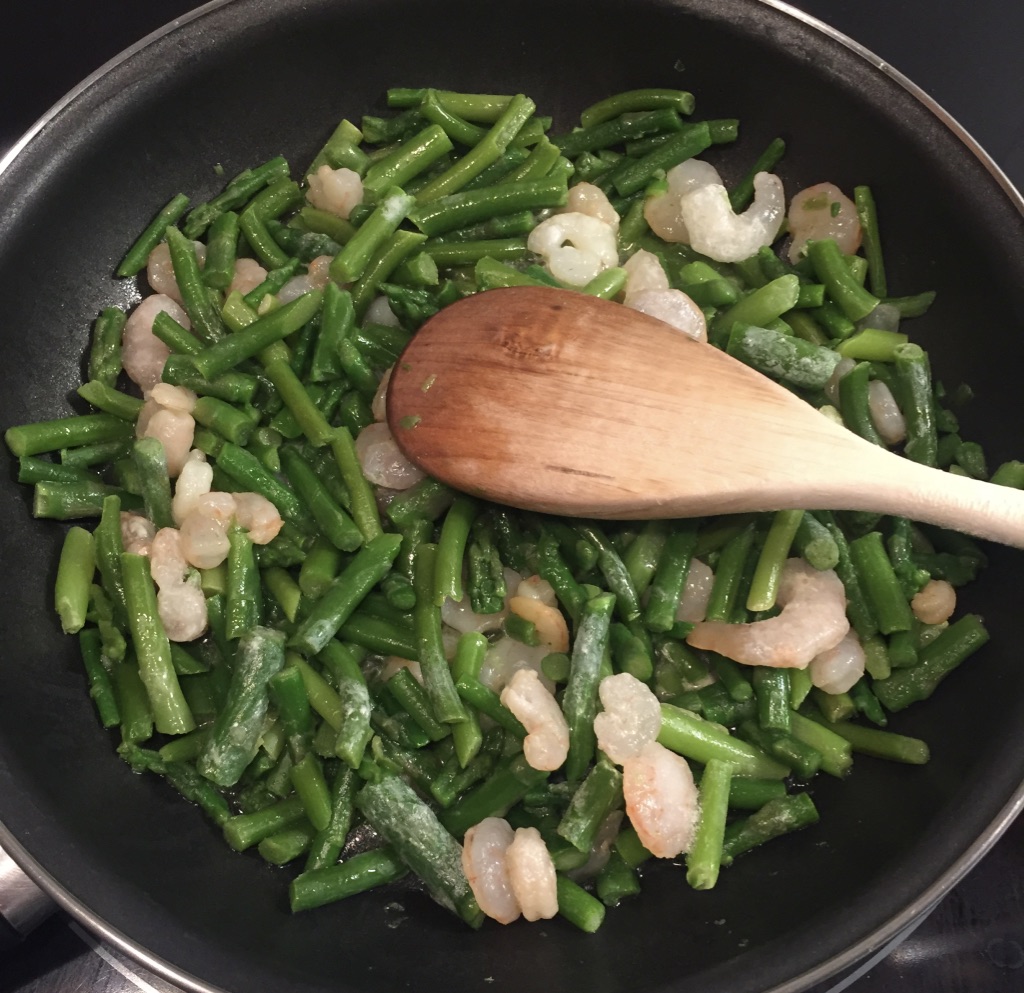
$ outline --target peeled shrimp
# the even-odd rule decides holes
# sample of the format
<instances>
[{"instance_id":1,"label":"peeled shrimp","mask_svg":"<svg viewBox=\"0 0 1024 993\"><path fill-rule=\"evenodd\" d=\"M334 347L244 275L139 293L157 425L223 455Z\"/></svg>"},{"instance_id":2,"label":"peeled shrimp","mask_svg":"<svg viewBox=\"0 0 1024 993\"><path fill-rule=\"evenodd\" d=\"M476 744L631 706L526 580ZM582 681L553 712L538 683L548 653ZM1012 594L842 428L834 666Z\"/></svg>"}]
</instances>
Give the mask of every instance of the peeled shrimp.
<instances>
[{"instance_id":1,"label":"peeled shrimp","mask_svg":"<svg viewBox=\"0 0 1024 993\"><path fill-rule=\"evenodd\" d=\"M275 505L259 493L245 492L233 494L235 507L235 518L240 526L246 529L251 540L256 544L267 544L279 533L283 525L283 521Z\"/></svg>"},{"instance_id":2,"label":"peeled shrimp","mask_svg":"<svg viewBox=\"0 0 1024 993\"><path fill-rule=\"evenodd\" d=\"M509 610L526 620L534 624L540 642L553 652L567 652L569 647L569 633L567 623L563 614L558 608L531 597L516 595L508 599Z\"/></svg>"},{"instance_id":3,"label":"peeled shrimp","mask_svg":"<svg viewBox=\"0 0 1024 993\"><path fill-rule=\"evenodd\" d=\"M386 369L382 376L377 390L371 404L371 411L375 421L382 422L386 421L386 401L387 391L393 369L393 366Z\"/></svg>"},{"instance_id":4,"label":"peeled shrimp","mask_svg":"<svg viewBox=\"0 0 1024 993\"><path fill-rule=\"evenodd\" d=\"M189 566L181 550L179 532L173 528L162 528L156 533L150 548L150 569L153 580L158 588L157 601L158 614L169 639L176 642L191 641L203 634L207 627L207 610L205 598L199 586L187 581Z\"/></svg>"},{"instance_id":5,"label":"peeled shrimp","mask_svg":"<svg viewBox=\"0 0 1024 993\"><path fill-rule=\"evenodd\" d=\"M813 685L830 694L846 693L863 675L865 668L865 652L855 631L851 629L835 646L820 653L810 662L808 669Z\"/></svg>"},{"instance_id":6,"label":"peeled shrimp","mask_svg":"<svg viewBox=\"0 0 1024 993\"><path fill-rule=\"evenodd\" d=\"M238 292L244 295L263 283L267 276L267 270L254 259L245 257L236 259L234 266L234 274L231 282L228 287L228 293Z\"/></svg>"},{"instance_id":7,"label":"peeled shrimp","mask_svg":"<svg viewBox=\"0 0 1024 993\"><path fill-rule=\"evenodd\" d=\"M213 478L213 468L206 460L204 453L198 450L193 450L189 454L177 478L172 503L172 516L179 527L195 507L200 497L210 492Z\"/></svg>"},{"instance_id":8,"label":"peeled shrimp","mask_svg":"<svg viewBox=\"0 0 1024 993\"><path fill-rule=\"evenodd\" d=\"M720 184L721 180L717 171L711 164L699 159L691 159L669 170L666 175L667 191L650 197L645 201L644 216L653 232L664 240L673 243L689 243L690 237L683 219L680 204L683 196L700 186L710 184Z\"/></svg>"},{"instance_id":9,"label":"peeled shrimp","mask_svg":"<svg viewBox=\"0 0 1024 993\"><path fill-rule=\"evenodd\" d=\"M906 437L906 424L905 419L888 385L883 380L870 380L868 384L868 403L871 420L878 433L887 444L894 445L903 441Z\"/></svg>"},{"instance_id":10,"label":"peeled shrimp","mask_svg":"<svg viewBox=\"0 0 1024 993\"><path fill-rule=\"evenodd\" d=\"M387 296L380 296L373 299L367 309L363 319L366 324L378 324L383 326L396 327L400 326L400 321L391 309Z\"/></svg>"},{"instance_id":11,"label":"peeled shrimp","mask_svg":"<svg viewBox=\"0 0 1024 993\"><path fill-rule=\"evenodd\" d=\"M714 581L714 574L710 567L698 559L692 559L690 563L676 616L677 620L694 623L704 620Z\"/></svg>"},{"instance_id":12,"label":"peeled shrimp","mask_svg":"<svg viewBox=\"0 0 1024 993\"><path fill-rule=\"evenodd\" d=\"M655 254L644 249L640 249L627 259L622 267L627 273L624 301L628 306L631 297L642 292L652 290L668 290L670 283L659 259Z\"/></svg>"},{"instance_id":13,"label":"peeled shrimp","mask_svg":"<svg viewBox=\"0 0 1024 993\"><path fill-rule=\"evenodd\" d=\"M532 575L521 579L515 587L515 597L535 600L550 607L555 607L557 603L557 596L554 589L550 583L539 575Z\"/></svg>"},{"instance_id":14,"label":"peeled shrimp","mask_svg":"<svg viewBox=\"0 0 1024 993\"><path fill-rule=\"evenodd\" d=\"M911 599L911 607L915 617L924 624L935 625L945 623L954 612L956 605L956 591L948 581L932 579Z\"/></svg>"},{"instance_id":15,"label":"peeled shrimp","mask_svg":"<svg viewBox=\"0 0 1024 993\"><path fill-rule=\"evenodd\" d=\"M554 215L542 221L531 231L527 241L528 249L543 257L550 272L556 279L570 286L584 286L604 270L618 264L618 249L615 231L610 225L587 214L576 212L568 212Z\"/></svg>"},{"instance_id":16,"label":"peeled shrimp","mask_svg":"<svg viewBox=\"0 0 1024 993\"><path fill-rule=\"evenodd\" d=\"M574 212L583 214L593 217L609 226L617 234L620 223L620 217L603 190L592 184L581 181L569 189L567 203L564 212Z\"/></svg>"},{"instance_id":17,"label":"peeled shrimp","mask_svg":"<svg viewBox=\"0 0 1024 993\"><path fill-rule=\"evenodd\" d=\"M148 257L146 270L147 282L154 292L158 294L164 294L183 307L183 300L174 273L169 247L166 242L161 242L153 249ZM205 263L206 246L200 242L193 242L198 262L201 266Z\"/></svg>"},{"instance_id":18,"label":"peeled shrimp","mask_svg":"<svg viewBox=\"0 0 1024 993\"><path fill-rule=\"evenodd\" d=\"M516 835L507 821L498 817L488 817L467 830L463 841L462 866L468 882L482 912L502 924L508 924L518 919L521 913L519 903L513 891L506 862L506 854Z\"/></svg>"},{"instance_id":19,"label":"peeled shrimp","mask_svg":"<svg viewBox=\"0 0 1024 993\"><path fill-rule=\"evenodd\" d=\"M707 341L706 319L702 310L690 297L680 290L670 288L662 290L645 290L628 296L625 302L626 306L662 321L697 341Z\"/></svg>"},{"instance_id":20,"label":"peeled shrimp","mask_svg":"<svg viewBox=\"0 0 1024 993\"><path fill-rule=\"evenodd\" d=\"M374 484L396 490L408 489L423 478L424 473L405 458L394 439L387 424L383 422L375 422L362 429L356 439L355 445L363 472L367 479Z\"/></svg>"},{"instance_id":21,"label":"peeled shrimp","mask_svg":"<svg viewBox=\"0 0 1024 993\"><path fill-rule=\"evenodd\" d=\"M627 816L644 846L657 857L672 858L688 850L693 838L699 811L699 798L690 768L683 758L653 740L623 763L623 789Z\"/></svg>"},{"instance_id":22,"label":"peeled shrimp","mask_svg":"<svg viewBox=\"0 0 1024 993\"><path fill-rule=\"evenodd\" d=\"M533 827L517 828L514 837L505 854L505 861L509 880L515 897L526 920L550 919L558 913L556 870L550 854L538 830Z\"/></svg>"},{"instance_id":23,"label":"peeled shrimp","mask_svg":"<svg viewBox=\"0 0 1024 993\"><path fill-rule=\"evenodd\" d=\"M123 550L130 553L148 556L157 529L149 519L138 513L124 511L120 512L120 528Z\"/></svg>"},{"instance_id":24,"label":"peeled shrimp","mask_svg":"<svg viewBox=\"0 0 1024 993\"><path fill-rule=\"evenodd\" d=\"M541 673L541 661L551 651L546 645L528 646L517 640L509 637L500 637L491 644L486 653L479 675L480 681L494 692L500 693L519 670L529 669L535 672L540 680L548 689L553 690L554 684Z\"/></svg>"},{"instance_id":25,"label":"peeled shrimp","mask_svg":"<svg viewBox=\"0 0 1024 993\"><path fill-rule=\"evenodd\" d=\"M277 294L278 300L282 303L289 302L312 290L322 290L326 285L329 279L329 269L333 256L317 256L309 263L306 273L289 279Z\"/></svg>"},{"instance_id":26,"label":"peeled shrimp","mask_svg":"<svg viewBox=\"0 0 1024 993\"><path fill-rule=\"evenodd\" d=\"M774 617L746 624L734 624L717 621L703 621L697 624L687 636L687 642L697 648L714 651L745 664L803 668L818 654L837 645L850 627L845 613L846 599L843 585L833 570L819 571L797 557L785 562L781 575L777 597L781 612Z\"/></svg>"},{"instance_id":27,"label":"peeled shrimp","mask_svg":"<svg viewBox=\"0 0 1024 993\"><path fill-rule=\"evenodd\" d=\"M474 632L483 633L500 630L508 614L507 608L498 612L485 614L473 612L470 598L464 596L461 601L455 601L447 596L442 604L441 613L443 623L461 633Z\"/></svg>"},{"instance_id":28,"label":"peeled shrimp","mask_svg":"<svg viewBox=\"0 0 1024 993\"><path fill-rule=\"evenodd\" d=\"M189 455L194 438L195 422L190 412L194 407L196 396L190 390L162 383L154 385L136 423L136 434L138 438L149 437L158 439L163 445L167 460L168 473L171 478L177 477L182 470Z\"/></svg>"},{"instance_id":29,"label":"peeled shrimp","mask_svg":"<svg viewBox=\"0 0 1024 993\"><path fill-rule=\"evenodd\" d=\"M314 207L347 219L355 206L363 201L363 186L359 174L347 168L332 169L329 165L321 165L316 173L307 177L308 185L307 200Z\"/></svg>"},{"instance_id":30,"label":"peeled shrimp","mask_svg":"<svg viewBox=\"0 0 1024 993\"><path fill-rule=\"evenodd\" d=\"M516 672L500 695L501 702L515 715L527 730L527 735L523 742L523 752L527 762L532 768L543 771L552 771L558 768L565 762L569 747L569 729L564 715L553 695L541 682L536 671L531 668L523 668Z\"/></svg>"},{"instance_id":31,"label":"peeled shrimp","mask_svg":"<svg viewBox=\"0 0 1024 993\"><path fill-rule=\"evenodd\" d=\"M854 254L861 245L862 232L855 205L838 187L830 183L821 183L799 191L792 199L787 216L789 232L793 238L788 252L789 261L796 263L803 254L809 240L834 239L844 254Z\"/></svg>"},{"instance_id":32,"label":"peeled shrimp","mask_svg":"<svg viewBox=\"0 0 1024 993\"><path fill-rule=\"evenodd\" d=\"M161 380L164 365L170 354L170 348L152 333L153 321L158 313L165 312L187 329L192 328L187 315L175 300L164 294L154 294L141 301L128 317L122 332L122 362L127 375L146 393Z\"/></svg>"},{"instance_id":33,"label":"peeled shrimp","mask_svg":"<svg viewBox=\"0 0 1024 993\"><path fill-rule=\"evenodd\" d=\"M615 763L621 765L628 759L635 757L650 742L656 740L661 726L661 708L658 699L646 684L626 672L605 677L599 684L599 695L603 710L596 715L593 724L598 746Z\"/></svg>"},{"instance_id":34,"label":"peeled shrimp","mask_svg":"<svg viewBox=\"0 0 1024 993\"><path fill-rule=\"evenodd\" d=\"M214 569L226 560L230 549L226 526L215 518L207 516L198 510L192 510L180 525L179 533L182 553L189 564L199 569Z\"/></svg>"}]
</instances>

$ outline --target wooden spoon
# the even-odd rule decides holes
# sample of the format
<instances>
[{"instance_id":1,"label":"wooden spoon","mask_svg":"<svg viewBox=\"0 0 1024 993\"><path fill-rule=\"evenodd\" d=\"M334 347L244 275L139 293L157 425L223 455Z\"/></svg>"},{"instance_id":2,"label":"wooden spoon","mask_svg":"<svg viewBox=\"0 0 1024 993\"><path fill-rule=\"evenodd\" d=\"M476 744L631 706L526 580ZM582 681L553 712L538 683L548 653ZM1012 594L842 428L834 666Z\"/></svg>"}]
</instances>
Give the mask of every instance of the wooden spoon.
<instances>
[{"instance_id":1,"label":"wooden spoon","mask_svg":"<svg viewBox=\"0 0 1024 993\"><path fill-rule=\"evenodd\" d=\"M838 425L781 386L710 345L696 342L661 322L623 306L572 292L528 287L495 290L469 297L441 311L421 328L394 367L387 397L387 420L402 452L430 475L462 491L516 507L556 514L611 519L673 518L792 508L865 510L901 515L1024 548L1024 492L925 467L870 443Z\"/></svg>"}]
</instances>

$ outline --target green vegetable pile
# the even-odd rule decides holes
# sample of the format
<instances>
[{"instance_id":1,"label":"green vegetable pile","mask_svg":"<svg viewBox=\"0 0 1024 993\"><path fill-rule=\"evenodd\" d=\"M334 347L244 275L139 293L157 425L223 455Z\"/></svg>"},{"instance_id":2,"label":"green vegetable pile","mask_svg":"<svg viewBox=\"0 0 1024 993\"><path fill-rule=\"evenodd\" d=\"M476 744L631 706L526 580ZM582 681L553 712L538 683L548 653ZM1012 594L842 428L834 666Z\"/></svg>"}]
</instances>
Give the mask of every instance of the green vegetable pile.
<instances>
[{"instance_id":1,"label":"green vegetable pile","mask_svg":"<svg viewBox=\"0 0 1024 993\"><path fill-rule=\"evenodd\" d=\"M384 501L362 474L354 439L367 425L380 379L425 319L465 295L507 285L557 284L527 249L526 236L582 180L601 187L619 213L621 259L645 248L706 314L711 342L779 381L878 444L866 397L871 380L887 383L907 419L906 457L987 479L983 452L958 434L954 395L932 380L926 353L900 330L872 326L880 303L904 319L924 313L934 294L889 295L871 190L855 190L865 254L845 257L833 241L816 241L794 266L769 247L741 263L724 265L653 236L644 219L644 199L663 191L667 169L739 137L736 120L694 121L692 95L668 89L619 94L583 111L580 127L555 137L530 99L399 88L387 93L392 115L342 123L298 181L282 157L244 171L205 204L175 195L128 253L117 275L134 278L157 243L166 241L192 330L162 313L153 332L172 349L162 377L197 393L195 444L214 466L214 490L262 493L285 519L278 537L261 546L234 525L226 564L193 575L207 601L209 633L191 643L170 643L160 620L148 559L123 550L120 512L139 510L159 527L173 525L167 461L160 441L134 438L141 402L124 384L119 346L126 313L108 307L95 323L81 395L92 412L6 430L22 482L34 485L34 515L59 520L99 519L93 530L71 525L61 555L55 601L65 632L76 633L98 716L133 769L158 775L210 817L232 848L297 868L289 889L292 910L306 910L415 873L438 901L475 927L484 919L461 867L459 842L468 829L490 815L539 829L556 867L559 912L581 929L595 930L609 907L638 892L648 853L627 818L606 845L609 857L590 878L578 876L610 814L623 808L622 772L597 750L592 726L600 678L623 671L650 685L663 706L660 743L691 761L701 782L702 812L684 874L695 889L713 887L720 867L767 840L816 822L820 814L803 786L816 775L847 776L854 751L913 764L927 761L926 743L887 731L888 715L924 698L988 637L975 614L934 626L917 621L909 601L933 577L959 586L974 579L986 556L969 538L899 518L808 510L638 524L557 519L481 503L428 478ZM677 610L690 565L698 557L716 570L707 618L742 623L773 615L780 566L791 555L838 574L846 591L849 619L866 652L866 674L847 692L829 695L812 686L807 670L752 667L689 646ZM572 734L568 761L555 773L534 770L523 757L524 727L479 675L491 642L503 636L536 647L536 626L512 613L499 634L450 636L442 622L443 601L468 599L475 613L498 614L507 602L506 568L550 583L573 636L568 650L543 657ZM366 197L347 220L307 204L303 178L324 164L360 173ZM282 305L274 294L323 254L332 257L329 283ZM735 211L751 203L753 174L774 168L786 150L775 140L729 190ZM226 292L240 256L257 258L269 275L249 293ZM616 298L627 276L614 266L582 291ZM855 360L832 407L822 391L841 357ZM365 315L377 297L385 296L399 326L374 323ZM1024 465L1014 461L992 473L993 482L1024 486ZM384 678L383 658L418 660L422 683L405 667ZM373 830L354 854L349 839L360 822ZM198 262L191 240L205 240L205 264Z\"/></svg>"}]
</instances>

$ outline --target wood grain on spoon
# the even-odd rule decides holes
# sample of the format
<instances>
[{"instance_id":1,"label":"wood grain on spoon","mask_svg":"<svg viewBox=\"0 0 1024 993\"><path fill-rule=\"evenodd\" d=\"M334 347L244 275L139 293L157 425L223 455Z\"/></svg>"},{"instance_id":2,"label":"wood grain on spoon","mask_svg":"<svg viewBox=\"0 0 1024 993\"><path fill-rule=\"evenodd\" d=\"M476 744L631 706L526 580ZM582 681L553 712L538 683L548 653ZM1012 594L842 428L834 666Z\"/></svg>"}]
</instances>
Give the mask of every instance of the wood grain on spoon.
<instances>
[{"instance_id":1,"label":"wood grain on spoon","mask_svg":"<svg viewBox=\"0 0 1024 993\"><path fill-rule=\"evenodd\" d=\"M622 306L573 292L526 287L488 291L445 308L422 327L394 367L386 403L389 425L402 451L432 476L463 491L520 508L567 515L614 519L697 516L790 508L867 510L900 515L1024 547L1024 493L919 465L868 442L832 422L794 394L710 345L695 342L659 321Z\"/></svg>"}]
</instances>

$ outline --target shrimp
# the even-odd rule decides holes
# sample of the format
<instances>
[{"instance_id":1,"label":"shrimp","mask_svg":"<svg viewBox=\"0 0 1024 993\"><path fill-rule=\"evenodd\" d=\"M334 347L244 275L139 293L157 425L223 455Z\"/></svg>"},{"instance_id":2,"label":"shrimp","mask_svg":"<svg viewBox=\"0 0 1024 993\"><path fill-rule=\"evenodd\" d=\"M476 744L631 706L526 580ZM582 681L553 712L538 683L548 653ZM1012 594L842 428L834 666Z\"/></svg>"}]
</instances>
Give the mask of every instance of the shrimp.
<instances>
[{"instance_id":1,"label":"shrimp","mask_svg":"<svg viewBox=\"0 0 1024 993\"><path fill-rule=\"evenodd\" d=\"M659 700L646 684L626 672L606 677L599 683L599 695L603 709L595 718L593 724L598 746L614 762L620 765L639 754L646 744L656 740L661 726L661 709Z\"/></svg>"},{"instance_id":2,"label":"shrimp","mask_svg":"<svg viewBox=\"0 0 1024 993\"><path fill-rule=\"evenodd\" d=\"M560 281L571 286L584 286L604 270L618 264L618 251L616 234L610 225L587 214L576 212L568 212L554 215L542 221L531 231L527 241L529 250L543 257L551 274Z\"/></svg>"},{"instance_id":3,"label":"shrimp","mask_svg":"<svg viewBox=\"0 0 1024 993\"><path fill-rule=\"evenodd\" d=\"M149 519L140 514L126 511L121 511L120 516L120 530L123 548L124 552L148 556L157 529Z\"/></svg>"},{"instance_id":4,"label":"shrimp","mask_svg":"<svg viewBox=\"0 0 1024 993\"><path fill-rule=\"evenodd\" d=\"M283 525L283 521L275 505L265 497L258 493L245 492L234 494L235 518L238 524L247 530L250 539L256 544L264 545L270 542L280 531Z\"/></svg>"},{"instance_id":5,"label":"shrimp","mask_svg":"<svg viewBox=\"0 0 1024 993\"><path fill-rule=\"evenodd\" d=\"M526 920L550 919L558 913L556 870L550 854L538 830L533 827L517 828L513 839L505 854L506 868L513 893Z\"/></svg>"},{"instance_id":6,"label":"shrimp","mask_svg":"<svg viewBox=\"0 0 1024 993\"><path fill-rule=\"evenodd\" d=\"M382 682L386 682L400 669L408 669L414 678L422 685L423 683L423 677L419 661L405 659L398 656L388 656L385 660L380 674Z\"/></svg>"},{"instance_id":7,"label":"shrimp","mask_svg":"<svg viewBox=\"0 0 1024 993\"><path fill-rule=\"evenodd\" d=\"M483 633L500 630L509 613L507 609L492 613L483 614L474 612L469 598L465 597L460 601L454 601L450 597L446 597L442 605L441 612L443 623L460 633L474 632Z\"/></svg>"},{"instance_id":8,"label":"shrimp","mask_svg":"<svg viewBox=\"0 0 1024 993\"><path fill-rule=\"evenodd\" d=\"M680 290L671 288L662 290L646 290L628 295L625 302L626 306L662 321L697 341L707 341L706 319L702 310L690 297Z\"/></svg>"},{"instance_id":9,"label":"shrimp","mask_svg":"<svg viewBox=\"0 0 1024 993\"><path fill-rule=\"evenodd\" d=\"M375 421L382 422L386 422L386 401L387 391L393 370L393 366L386 369L381 378L380 383L371 404L371 411Z\"/></svg>"},{"instance_id":10,"label":"shrimp","mask_svg":"<svg viewBox=\"0 0 1024 993\"><path fill-rule=\"evenodd\" d=\"M888 385L883 380L870 380L868 384L868 402L871 421L881 437L889 445L898 444L906 438L906 421Z\"/></svg>"},{"instance_id":11,"label":"shrimp","mask_svg":"<svg viewBox=\"0 0 1024 993\"><path fill-rule=\"evenodd\" d=\"M312 290L322 290L326 285L329 279L329 268L333 257L324 255L316 257L309 263L306 273L294 277L285 283L277 295L279 302L285 303L295 299Z\"/></svg>"},{"instance_id":12,"label":"shrimp","mask_svg":"<svg viewBox=\"0 0 1024 993\"><path fill-rule=\"evenodd\" d=\"M184 303L175 277L168 244L162 241L149 254L146 268L147 282L155 293L166 295L183 307ZM201 267L205 263L206 251L206 246L200 242L193 242L198 262Z\"/></svg>"},{"instance_id":13,"label":"shrimp","mask_svg":"<svg viewBox=\"0 0 1024 993\"><path fill-rule=\"evenodd\" d=\"M383 422L376 422L364 428L356 438L355 446L363 472L367 479L374 484L396 490L408 489L424 477L424 473L405 458L394 439L387 424Z\"/></svg>"},{"instance_id":14,"label":"shrimp","mask_svg":"<svg viewBox=\"0 0 1024 993\"><path fill-rule=\"evenodd\" d=\"M687 573L684 587L676 615L677 620L694 623L704 620L714 581L714 573L709 566L699 559L692 559Z\"/></svg>"},{"instance_id":15,"label":"shrimp","mask_svg":"<svg viewBox=\"0 0 1024 993\"><path fill-rule=\"evenodd\" d=\"M213 478L213 468L206 460L205 454L198 450L193 450L189 454L176 481L172 503L172 515L179 528L195 507L199 498L210 492Z\"/></svg>"},{"instance_id":16,"label":"shrimp","mask_svg":"<svg viewBox=\"0 0 1024 993\"><path fill-rule=\"evenodd\" d=\"M667 290L671 285L659 259L655 254L641 248L625 261L622 268L627 272L627 278L624 301L628 307L631 297L642 292L652 290Z\"/></svg>"},{"instance_id":17,"label":"shrimp","mask_svg":"<svg viewBox=\"0 0 1024 993\"><path fill-rule=\"evenodd\" d=\"M141 412L136 425L136 434L138 438L149 437L158 439L163 445L167 461L168 473L171 478L177 477L184 467L194 440L195 422L190 412L194 407L196 396L190 390L161 383L155 385Z\"/></svg>"},{"instance_id":18,"label":"shrimp","mask_svg":"<svg viewBox=\"0 0 1024 993\"><path fill-rule=\"evenodd\" d=\"M567 652L569 647L569 633L567 623L563 614L558 608L531 597L516 595L508 599L508 609L525 620L534 623L539 640L553 652Z\"/></svg>"},{"instance_id":19,"label":"shrimp","mask_svg":"<svg viewBox=\"0 0 1024 993\"><path fill-rule=\"evenodd\" d=\"M947 580L931 579L925 585L911 600L911 608L914 615L923 624L936 625L945 623L955 610L957 597L955 589Z\"/></svg>"},{"instance_id":20,"label":"shrimp","mask_svg":"<svg viewBox=\"0 0 1024 993\"><path fill-rule=\"evenodd\" d=\"M372 300L365 313L364 318L364 324L376 324L391 327L400 327L400 321L391 309L387 296L379 296Z\"/></svg>"},{"instance_id":21,"label":"shrimp","mask_svg":"<svg viewBox=\"0 0 1024 993\"><path fill-rule=\"evenodd\" d=\"M788 253L789 260L795 264L804 253L808 241L819 239L833 239L844 254L853 254L861 247L862 231L855 204L832 183L821 183L800 191L792 198L787 216L789 232L792 238Z\"/></svg>"},{"instance_id":22,"label":"shrimp","mask_svg":"<svg viewBox=\"0 0 1024 993\"><path fill-rule=\"evenodd\" d=\"M818 571L798 557L785 562L781 575L777 597L782 612L773 617L747 624L734 624L718 621L700 621L687 636L686 641L696 648L714 651L744 664L804 668L816 655L836 645L849 630L844 587L834 570Z\"/></svg>"},{"instance_id":23,"label":"shrimp","mask_svg":"<svg viewBox=\"0 0 1024 993\"><path fill-rule=\"evenodd\" d=\"M513 891L506 860L506 854L516 834L506 820L498 817L488 817L468 829L465 834L462 852L462 866L471 889L483 913L503 924L510 924L521 916L519 903Z\"/></svg>"},{"instance_id":24,"label":"shrimp","mask_svg":"<svg viewBox=\"0 0 1024 993\"><path fill-rule=\"evenodd\" d=\"M527 730L527 735L523 742L523 752L527 762L532 768L542 771L552 771L558 768L565 762L569 747L569 728L564 715L553 695L541 682L536 671L531 668L524 668L516 672L500 695L501 702L517 717Z\"/></svg>"},{"instance_id":25,"label":"shrimp","mask_svg":"<svg viewBox=\"0 0 1024 993\"><path fill-rule=\"evenodd\" d=\"M536 600L550 607L555 607L557 603L557 596L553 587L549 582L538 575L533 575L521 579L515 587L516 591L515 596L520 598Z\"/></svg>"},{"instance_id":26,"label":"shrimp","mask_svg":"<svg viewBox=\"0 0 1024 993\"><path fill-rule=\"evenodd\" d=\"M673 858L688 850L692 842L699 813L699 797L692 773L685 759L652 740L623 763L623 791L627 816L645 848L658 858Z\"/></svg>"},{"instance_id":27,"label":"shrimp","mask_svg":"<svg viewBox=\"0 0 1024 993\"><path fill-rule=\"evenodd\" d=\"M192 328L188 316L175 300L164 294L154 294L142 300L129 316L122 331L122 364L129 377L146 393L161 380L164 365L170 354L170 348L152 333L153 321L158 313L165 312L187 329Z\"/></svg>"},{"instance_id":28,"label":"shrimp","mask_svg":"<svg viewBox=\"0 0 1024 993\"><path fill-rule=\"evenodd\" d=\"M199 510L192 510L180 525L179 531L181 551L188 563L198 569L211 569L217 567L226 560L230 549L230 545L225 525L216 519L205 515Z\"/></svg>"},{"instance_id":29,"label":"shrimp","mask_svg":"<svg viewBox=\"0 0 1024 993\"><path fill-rule=\"evenodd\" d=\"M865 652L855 631L851 629L835 646L820 653L810 662L808 669L813 685L830 694L846 693L863 675L865 667Z\"/></svg>"},{"instance_id":30,"label":"shrimp","mask_svg":"<svg viewBox=\"0 0 1024 993\"><path fill-rule=\"evenodd\" d=\"M759 171L754 178L754 201L741 215L734 213L724 186L720 184L709 184L695 188L680 199L680 209L693 249L719 262L738 262L753 256L760 248L770 245L777 235L783 221L785 204L782 182L776 175Z\"/></svg>"},{"instance_id":31,"label":"shrimp","mask_svg":"<svg viewBox=\"0 0 1024 993\"><path fill-rule=\"evenodd\" d=\"M554 685L541 671L541 661L551 651L546 645L528 646L511 637L499 637L487 650L479 675L480 682L496 693L500 693L519 670L528 669L535 672L543 685L553 692Z\"/></svg>"},{"instance_id":32,"label":"shrimp","mask_svg":"<svg viewBox=\"0 0 1024 993\"><path fill-rule=\"evenodd\" d=\"M187 581L189 566L181 550L180 533L173 528L161 528L156 534L151 545L149 559L152 578L158 588L157 601L158 614L169 639L176 642L192 641L205 632L208 620L206 602L201 588L196 584Z\"/></svg>"},{"instance_id":33,"label":"shrimp","mask_svg":"<svg viewBox=\"0 0 1024 993\"><path fill-rule=\"evenodd\" d=\"M316 173L307 177L308 185L307 200L314 207L347 219L353 208L363 201L363 190L362 181L358 173L348 168L333 169L328 165L322 165Z\"/></svg>"},{"instance_id":34,"label":"shrimp","mask_svg":"<svg viewBox=\"0 0 1024 993\"><path fill-rule=\"evenodd\" d=\"M682 217L680 203L682 196L701 185L722 183L718 173L711 164L698 159L691 159L669 170L666 175L667 192L647 198L644 207L644 216L653 232L664 240L673 243L689 243L690 237Z\"/></svg>"},{"instance_id":35,"label":"shrimp","mask_svg":"<svg viewBox=\"0 0 1024 993\"><path fill-rule=\"evenodd\" d=\"M267 270L254 259L244 257L236 259L234 266L234 274L227 290L228 294L235 292L245 295L263 283L267 277Z\"/></svg>"},{"instance_id":36,"label":"shrimp","mask_svg":"<svg viewBox=\"0 0 1024 993\"><path fill-rule=\"evenodd\" d=\"M579 182L569 190L566 206L562 212L572 212L584 214L593 217L609 226L616 234L619 230L620 220L619 215L608 199L607 195L598 187L590 183Z\"/></svg>"}]
</instances>

